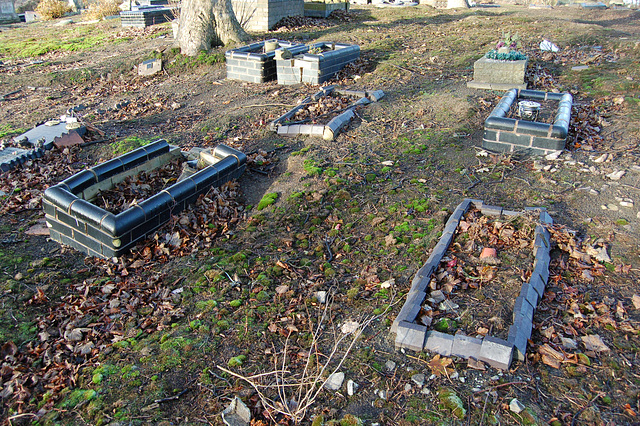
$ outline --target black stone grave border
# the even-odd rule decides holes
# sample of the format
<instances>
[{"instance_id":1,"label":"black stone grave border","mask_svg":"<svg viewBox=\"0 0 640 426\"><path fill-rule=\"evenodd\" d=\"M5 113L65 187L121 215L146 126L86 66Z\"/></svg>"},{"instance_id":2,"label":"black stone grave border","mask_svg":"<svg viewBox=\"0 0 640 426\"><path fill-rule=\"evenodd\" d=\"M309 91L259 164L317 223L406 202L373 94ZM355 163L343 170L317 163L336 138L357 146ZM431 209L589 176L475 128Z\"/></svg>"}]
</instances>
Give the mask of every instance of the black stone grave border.
<instances>
[{"instance_id":1,"label":"black stone grave border","mask_svg":"<svg viewBox=\"0 0 640 426\"><path fill-rule=\"evenodd\" d=\"M98 191L110 188L128 176L162 166L172 159L182 155L178 147L169 145L165 140L159 140L91 168L84 170L45 190L43 200L45 218L53 240L72 247L88 255L106 258L116 257L125 253L140 240L145 238L167 222L173 214L178 213L197 200L200 195L231 180L239 178L246 168L246 154L222 144L214 148L213 155L218 161L116 215L91 203Z\"/></svg>"}]
</instances>

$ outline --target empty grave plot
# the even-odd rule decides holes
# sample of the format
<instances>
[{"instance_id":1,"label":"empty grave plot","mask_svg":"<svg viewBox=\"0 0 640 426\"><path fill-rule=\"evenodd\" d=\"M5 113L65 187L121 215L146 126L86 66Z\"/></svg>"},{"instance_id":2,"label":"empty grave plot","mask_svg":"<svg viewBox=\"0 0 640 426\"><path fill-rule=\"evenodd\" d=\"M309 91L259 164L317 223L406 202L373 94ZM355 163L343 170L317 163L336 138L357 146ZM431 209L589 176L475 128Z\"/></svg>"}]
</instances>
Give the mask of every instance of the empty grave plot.
<instances>
[{"instance_id":1,"label":"empty grave plot","mask_svg":"<svg viewBox=\"0 0 640 426\"><path fill-rule=\"evenodd\" d=\"M480 200L465 199L456 209L448 220L442 235L425 264L416 272L404 305L392 325L391 332L396 334L395 345L397 349L405 348L417 351L428 350L443 355L480 360L500 369L508 369L513 358L524 359L528 340L531 336L534 313L543 294L549 277L549 254L551 238L547 227L554 222L544 209L526 209L521 213L483 204Z\"/></svg>"},{"instance_id":2,"label":"empty grave plot","mask_svg":"<svg viewBox=\"0 0 640 426\"><path fill-rule=\"evenodd\" d=\"M183 168L186 154L162 139L89 169L84 170L45 191L43 199L43 208L52 239L92 256L107 257L119 256L170 220L171 216L177 214L212 189L239 177L246 167L246 157L242 152L221 144L213 150L204 150Z\"/></svg>"},{"instance_id":3,"label":"empty grave plot","mask_svg":"<svg viewBox=\"0 0 640 426\"><path fill-rule=\"evenodd\" d=\"M469 336L488 335L507 340L509 327L512 323L514 303L520 293L523 281L531 274L534 258L532 249L536 225L534 220L535 213L502 218L483 214L476 207L468 211L460 221L452 242L440 263L430 283L431 295L423 306L424 314L419 317L419 322L441 332L453 333L460 331Z\"/></svg>"},{"instance_id":4,"label":"empty grave plot","mask_svg":"<svg viewBox=\"0 0 640 426\"><path fill-rule=\"evenodd\" d=\"M326 140L332 140L346 124L350 122L355 116L354 110L382 98L385 94L381 90L371 91L361 91L340 89L333 86L327 86L315 94L302 100L300 104L270 123L270 129L282 135L295 136L301 134L321 136Z\"/></svg>"}]
</instances>

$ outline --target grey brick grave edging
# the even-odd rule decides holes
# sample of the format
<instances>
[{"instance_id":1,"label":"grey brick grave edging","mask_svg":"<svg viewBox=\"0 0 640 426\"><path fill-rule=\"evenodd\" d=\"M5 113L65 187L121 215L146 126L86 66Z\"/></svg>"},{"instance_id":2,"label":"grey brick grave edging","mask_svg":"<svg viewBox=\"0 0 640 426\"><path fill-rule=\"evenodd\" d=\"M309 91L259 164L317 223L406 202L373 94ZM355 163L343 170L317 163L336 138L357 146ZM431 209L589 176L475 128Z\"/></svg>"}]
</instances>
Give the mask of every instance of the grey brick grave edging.
<instances>
[{"instance_id":1,"label":"grey brick grave edging","mask_svg":"<svg viewBox=\"0 0 640 426\"><path fill-rule=\"evenodd\" d=\"M539 218L541 225L537 225L535 231L533 272L529 281L523 284L519 295L516 299L513 311L513 322L509 329L508 340L487 336L481 339L461 334L452 335L428 329L425 325L415 323L422 305L427 298L427 291L431 278L452 241L460 220L472 204L485 215L508 216L520 215L519 212L505 210L500 207L485 205L479 200L465 199L456 209L447 221L442 235L424 266L419 269L413 278L411 287L404 305L392 325L391 332L396 333L395 344L396 349L405 348L416 351L429 350L444 356L456 356L467 359L472 358L483 361L496 368L508 369L513 357L522 361L526 355L527 340L531 337L533 316L538 303L542 299L549 276L550 242L550 235L545 225L554 224L552 219L544 208L528 208L524 210L540 210Z\"/></svg>"},{"instance_id":2,"label":"grey brick grave edging","mask_svg":"<svg viewBox=\"0 0 640 426\"><path fill-rule=\"evenodd\" d=\"M360 57L360 47L356 45L328 42L317 42L308 46L308 50L328 48L333 49L325 52L316 54L307 52L297 55L290 59L277 59L276 62L278 84L289 85L304 83L319 85L329 80L334 76L349 63L354 61Z\"/></svg>"},{"instance_id":3,"label":"grey brick grave edging","mask_svg":"<svg viewBox=\"0 0 640 426\"><path fill-rule=\"evenodd\" d=\"M227 74L227 79L240 80L255 83L262 83L276 79L276 64L275 57L276 51L263 52L264 47L266 42L276 42L280 45L279 49L287 49L292 55L296 55L307 52L309 48L306 44L295 43L274 39L261 41L226 51L225 54Z\"/></svg>"},{"instance_id":4,"label":"grey brick grave edging","mask_svg":"<svg viewBox=\"0 0 640 426\"><path fill-rule=\"evenodd\" d=\"M274 131L281 135L292 136L296 136L302 134L321 136L326 140L332 140L339 132L355 115L353 110L360 105L366 105L372 102L376 102L385 96L383 90L367 91L344 90L332 85L323 88L318 92L313 95L302 100L298 105L270 123L270 130ZM302 109L307 105L329 95L334 91L337 93L350 96L361 97L356 102L326 124L282 124L294 116L296 112Z\"/></svg>"},{"instance_id":5,"label":"grey brick grave edging","mask_svg":"<svg viewBox=\"0 0 640 426\"><path fill-rule=\"evenodd\" d=\"M140 240L151 234L170 219L171 215L179 212L211 188L237 178L245 171L247 157L241 152L222 144L215 148L213 155L218 161L165 189L145 200L116 215L91 203L100 190L109 189L129 176L158 167L181 155L179 148L170 145L164 140L159 140L89 169L84 170L47 189L43 197L43 206L51 238L58 242L72 247L89 255L108 258L121 255Z\"/></svg>"},{"instance_id":6,"label":"grey brick grave edging","mask_svg":"<svg viewBox=\"0 0 640 426\"><path fill-rule=\"evenodd\" d=\"M130 27L143 28L168 21L173 19L175 12L178 8L176 7L162 7L152 6L150 7L144 7L137 10L123 11L120 12L121 22L122 27Z\"/></svg>"},{"instance_id":7,"label":"grey brick grave edging","mask_svg":"<svg viewBox=\"0 0 640 426\"><path fill-rule=\"evenodd\" d=\"M568 93L554 93L531 90L510 89L501 99L484 123L484 133L482 147L493 151L504 152L513 152L518 151L533 154L545 155L552 152L564 149L570 121L572 104L572 96ZM520 120L506 117L511 107L518 99L545 100L559 101L553 124L548 124L525 120Z\"/></svg>"}]
</instances>

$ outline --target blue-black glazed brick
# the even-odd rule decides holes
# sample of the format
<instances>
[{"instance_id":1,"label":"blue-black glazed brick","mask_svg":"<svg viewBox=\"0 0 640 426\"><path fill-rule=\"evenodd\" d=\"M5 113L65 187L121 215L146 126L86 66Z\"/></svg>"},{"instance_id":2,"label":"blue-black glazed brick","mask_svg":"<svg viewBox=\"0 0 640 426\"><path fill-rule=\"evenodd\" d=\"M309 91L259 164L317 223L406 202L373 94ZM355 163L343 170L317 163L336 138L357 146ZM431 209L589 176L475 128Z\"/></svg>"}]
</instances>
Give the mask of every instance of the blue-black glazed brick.
<instances>
[{"instance_id":1,"label":"blue-black glazed brick","mask_svg":"<svg viewBox=\"0 0 640 426\"><path fill-rule=\"evenodd\" d=\"M76 195L80 193L87 188L97 183L96 176L89 170L83 170L68 178L61 182L59 185L64 186L68 189L68 191Z\"/></svg>"}]
</instances>

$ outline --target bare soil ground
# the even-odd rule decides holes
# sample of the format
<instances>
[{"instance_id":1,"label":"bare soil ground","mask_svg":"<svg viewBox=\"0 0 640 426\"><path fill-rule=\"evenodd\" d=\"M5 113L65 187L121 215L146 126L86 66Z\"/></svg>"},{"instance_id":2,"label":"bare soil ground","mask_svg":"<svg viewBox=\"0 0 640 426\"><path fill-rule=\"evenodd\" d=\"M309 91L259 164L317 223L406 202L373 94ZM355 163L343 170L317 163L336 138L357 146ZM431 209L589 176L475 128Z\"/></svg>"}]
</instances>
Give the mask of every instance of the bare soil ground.
<instances>
[{"instance_id":1,"label":"bare soil ground","mask_svg":"<svg viewBox=\"0 0 640 426\"><path fill-rule=\"evenodd\" d=\"M295 423L293 413L305 424L316 418L353 422L352 414L368 424L638 424L640 365L639 231L640 151L640 12L627 10L586 10L570 6L542 9L513 6L442 11L424 7L383 9L355 5L347 19L327 20L316 26L300 20L256 39L275 37L299 41L334 41L360 44L363 59L335 82L352 89L385 90L386 98L359 111L358 116L335 140L279 137L268 130L268 124L318 88L226 81L223 48L189 59L173 49L168 23L140 30L120 28L118 20L58 27L55 22L3 26L0 36L0 96L0 133L7 144L14 134L82 105L78 116L92 127L93 146L49 154L25 167L0 175L0 271L2 291L0 317L2 419L5 424L222 424L219 414L237 395L251 408L256 424ZM503 372L461 360L395 350L388 328L402 305L415 271L426 261L450 212L465 196L510 209L545 206L556 222L549 288L538 310L526 360ZM129 255L110 261L88 258L28 230L44 217L39 200L44 189L81 170L160 137L186 150L225 143L251 155L251 164L237 185L226 186L174 220ZM555 160L487 153L480 149L483 121L500 98L498 93L467 89L474 61L495 45L503 31L518 32L529 60L529 88L571 92L575 99L568 150ZM326 362L359 385L353 396L346 389L289 395L277 404L279 384L298 384L303 376L327 376ZM164 72L150 78L139 77L133 66L155 56L164 59ZM354 323L367 325L340 365L352 336L335 344ZM562 48L559 53L539 52L538 45L545 37ZM245 377L278 371L255 379L260 391L218 366ZM508 407L515 397L527 408L518 414ZM327 291L331 304L318 303L318 292ZM314 398L308 407L299 406L305 394ZM588 70L572 71L571 66L587 64Z\"/></svg>"}]
</instances>

